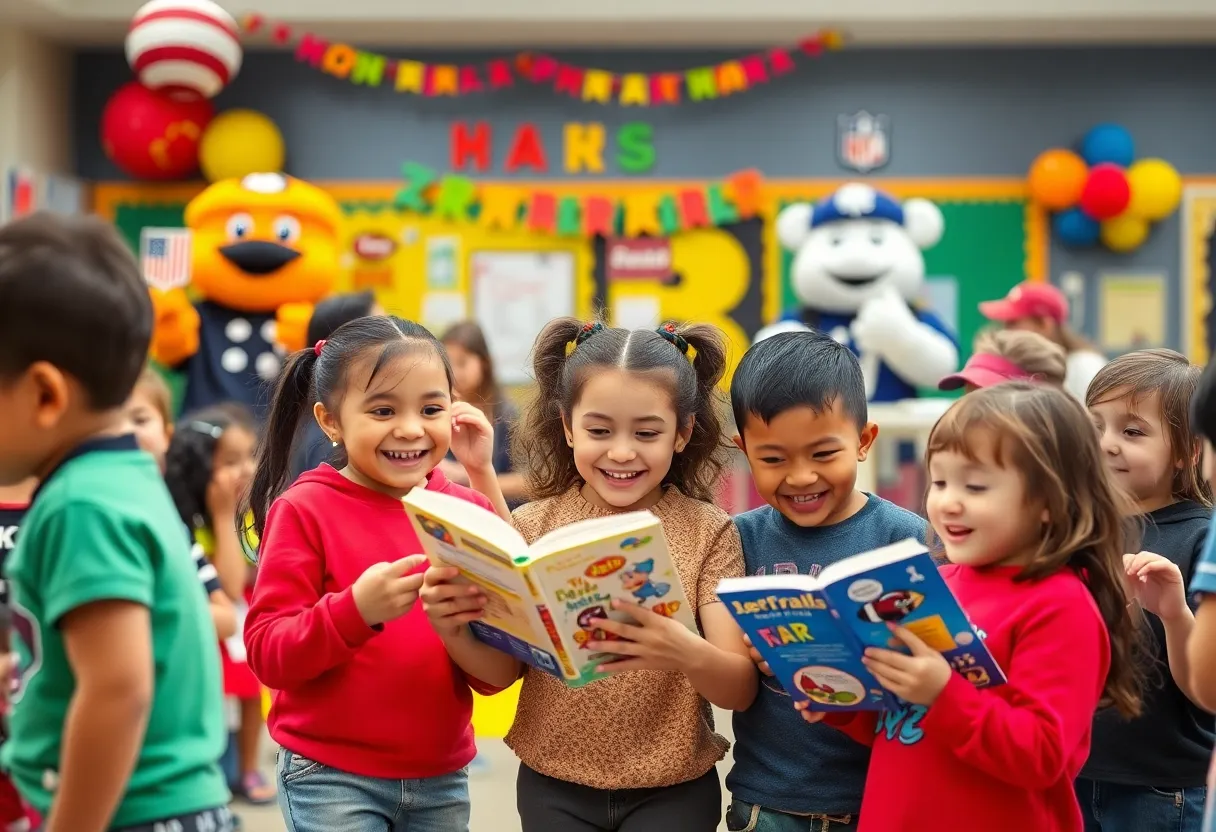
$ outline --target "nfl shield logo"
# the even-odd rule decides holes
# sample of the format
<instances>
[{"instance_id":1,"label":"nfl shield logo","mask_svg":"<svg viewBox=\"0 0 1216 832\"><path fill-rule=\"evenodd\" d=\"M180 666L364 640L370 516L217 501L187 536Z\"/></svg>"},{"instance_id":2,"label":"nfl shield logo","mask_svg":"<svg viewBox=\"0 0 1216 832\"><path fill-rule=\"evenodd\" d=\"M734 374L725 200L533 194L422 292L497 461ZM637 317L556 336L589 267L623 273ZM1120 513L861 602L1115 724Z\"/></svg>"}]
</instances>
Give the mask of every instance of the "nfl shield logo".
<instances>
[{"instance_id":1,"label":"nfl shield logo","mask_svg":"<svg viewBox=\"0 0 1216 832\"><path fill-rule=\"evenodd\" d=\"M865 111L861 111L849 116L842 115L838 119L839 145L840 163L845 167L864 173L883 167L889 160L889 131L888 118L884 115L872 115Z\"/></svg>"}]
</instances>

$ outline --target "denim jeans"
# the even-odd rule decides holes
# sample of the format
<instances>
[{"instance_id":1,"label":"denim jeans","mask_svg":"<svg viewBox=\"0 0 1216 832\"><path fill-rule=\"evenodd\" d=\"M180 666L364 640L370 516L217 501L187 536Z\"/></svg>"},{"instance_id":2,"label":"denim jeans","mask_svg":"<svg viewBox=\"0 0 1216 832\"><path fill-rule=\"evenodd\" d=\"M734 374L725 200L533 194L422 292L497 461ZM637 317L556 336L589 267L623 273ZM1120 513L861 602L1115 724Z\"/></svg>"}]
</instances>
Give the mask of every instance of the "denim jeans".
<instances>
[{"instance_id":1,"label":"denim jeans","mask_svg":"<svg viewBox=\"0 0 1216 832\"><path fill-rule=\"evenodd\" d=\"M1199 787L1170 789L1109 783L1079 778L1075 783L1086 832L1201 832L1207 788Z\"/></svg>"},{"instance_id":2,"label":"denim jeans","mask_svg":"<svg viewBox=\"0 0 1216 832\"><path fill-rule=\"evenodd\" d=\"M278 798L288 832L410 832L468 832L470 813L467 769L429 778L399 780L368 777L345 772L316 762L281 748L277 763Z\"/></svg>"},{"instance_id":3,"label":"denim jeans","mask_svg":"<svg viewBox=\"0 0 1216 832\"><path fill-rule=\"evenodd\" d=\"M738 800L732 800L726 813L726 827L731 832L832 832L836 830L856 830L858 821L858 815L793 815L772 810Z\"/></svg>"}]
</instances>

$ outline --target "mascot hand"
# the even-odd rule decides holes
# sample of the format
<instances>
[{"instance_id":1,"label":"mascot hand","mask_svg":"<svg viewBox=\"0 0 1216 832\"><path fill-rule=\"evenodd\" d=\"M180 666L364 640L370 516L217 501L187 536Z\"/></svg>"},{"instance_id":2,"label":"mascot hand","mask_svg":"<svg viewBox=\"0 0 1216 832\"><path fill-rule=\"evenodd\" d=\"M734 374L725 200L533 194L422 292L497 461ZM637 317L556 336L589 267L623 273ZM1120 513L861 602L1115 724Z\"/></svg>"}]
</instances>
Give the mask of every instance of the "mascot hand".
<instances>
[{"instance_id":1,"label":"mascot hand","mask_svg":"<svg viewBox=\"0 0 1216 832\"><path fill-rule=\"evenodd\" d=\"M851 334L859 353L885 356L900 349L907 333L914 331L920 326L905 300L899 293L892 289L864 302L850 328Z\"/></svg>"},{"instance_id":2,"label":"mascot hand","mask_svg":"<svg viewBox=\"0 0 1216 832\"><path fill-rule=\"evenodd\" d=\"M184 289L174 289L163 291L153 288L151 294L154 312L154 329L151 347L152 358L166 367L176 367L194 355L199 350L199 336L200 318Z\"/></svg>"},{"instance_id":3,"label":"mascot hand","mask_svg":"<svg viewBox=\"0 0 1216 832\"><path fill-rule=\"evenodd\" d=\"M289 352L293 352L306 347L307 331L315 307L309 303L300 303L294 302L284 304L277 309L276 322L276 339L279 345Z\"/></svg>"}]
</instances>

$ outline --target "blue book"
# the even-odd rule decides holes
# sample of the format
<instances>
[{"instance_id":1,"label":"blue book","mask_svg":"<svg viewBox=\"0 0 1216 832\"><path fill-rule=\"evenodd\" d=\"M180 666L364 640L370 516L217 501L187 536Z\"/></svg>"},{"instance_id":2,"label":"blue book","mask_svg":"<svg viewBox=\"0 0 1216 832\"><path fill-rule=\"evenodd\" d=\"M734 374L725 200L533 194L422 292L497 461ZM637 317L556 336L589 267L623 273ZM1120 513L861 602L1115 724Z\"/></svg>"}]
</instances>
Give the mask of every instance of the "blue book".
<instances>
[{"instance_id":1,"label":"blue book","mask_svg":"<svg viewBox=\"0 0 1216 832\"><path fill-rule=\"evenodd\" d=\"M954 669L979 688L1005 683L1004 675L938 571L938 567L922 542L911 539L848 558L823 569L817 577L794 574L751 576L720 581L717 593L788 694L796 701L809 700L814 711L880 710L898 705L894 696L881 687L860 660L866 646L907 650L890 632L887 622L899 623L946 657Z\"/></svg>"}]
</instances>

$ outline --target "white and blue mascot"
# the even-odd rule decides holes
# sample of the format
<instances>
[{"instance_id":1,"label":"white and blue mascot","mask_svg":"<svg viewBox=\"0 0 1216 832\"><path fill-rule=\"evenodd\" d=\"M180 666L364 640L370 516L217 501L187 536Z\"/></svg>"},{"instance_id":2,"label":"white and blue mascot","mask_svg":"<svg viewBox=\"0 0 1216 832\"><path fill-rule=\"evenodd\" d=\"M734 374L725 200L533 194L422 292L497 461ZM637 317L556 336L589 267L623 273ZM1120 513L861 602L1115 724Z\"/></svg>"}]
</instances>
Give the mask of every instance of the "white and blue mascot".
<instances>
[{"instance_id":1,"label":"white and blue mascot","mask_svg":"<svg viewBox=\"0 0 1216 832\"><path fill-rule=\"evenodd\" d=\"M817 204L795 203L783 209L777 217L776 230L780 244L795 254L791 269L793 289L802 307L789 317L762 329L755 337L757 341L781 331L815 328L848 345L859 356L870 401L886 402L915 398L918 388L935 387L941 378L957 370L959 354L956 339L942 321L917 300L924 284L925 266L922 250L935 245L945 231L941 210L930 201L912 198L902 203L866 184L850 182Z\"/></svg>"}]
</instances>

